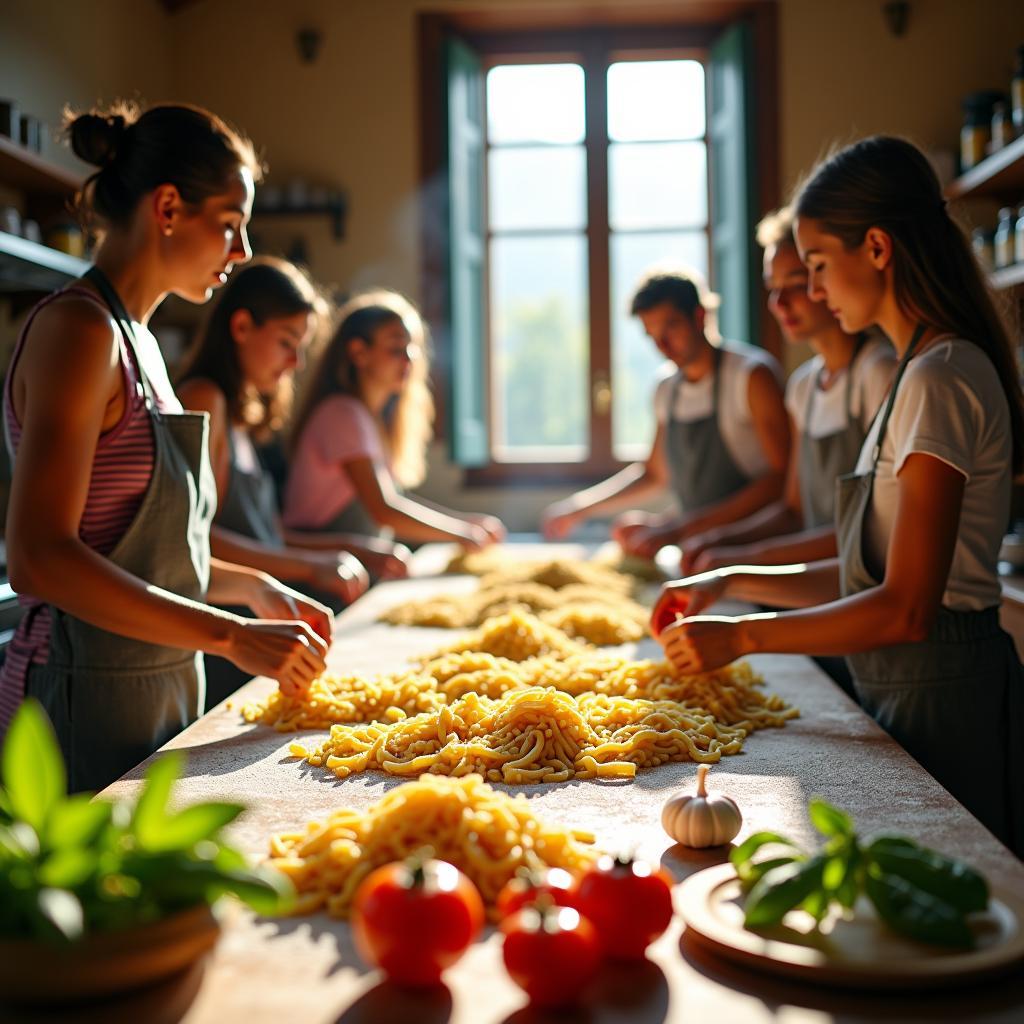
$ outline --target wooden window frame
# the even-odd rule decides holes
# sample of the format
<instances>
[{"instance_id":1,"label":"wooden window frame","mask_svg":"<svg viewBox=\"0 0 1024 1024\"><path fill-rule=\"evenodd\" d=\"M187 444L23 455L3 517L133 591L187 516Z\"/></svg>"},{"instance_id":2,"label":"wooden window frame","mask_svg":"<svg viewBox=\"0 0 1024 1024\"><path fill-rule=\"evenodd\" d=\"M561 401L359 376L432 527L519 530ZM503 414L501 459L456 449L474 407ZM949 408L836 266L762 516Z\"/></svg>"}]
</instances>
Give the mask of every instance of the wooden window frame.
<instances>
[{"instance_id":1,"label":"wooden window frame","mask_svg":"<svg viewBox=\"0 0 1024 1024\"><path fill-rule=\"evenodd\" d=\"M623 56L653 58L671 53L705 54L729 22L741 17L750 20L754 41L754 80L758 98L755 131L759 165L756 205L760 214L778 205L777 91L776 74L776 13L774 3L755 2L735 3L723 2L682 9L679 22L667 21L668 11L637 7L629 12L638 24L589 24L577 11L549 12L550 28L544 28L535 13L532 27L523 28L523 12L461 12L457 14L420 13L418 20L420 66L421 180L425 199L421 275L423 312L428 322L441 323L444 317L444 246L436 244L438 225L444 224L444 202L435 184L444 165L442 146L443 103L442 70L444 41L457 34L478 53L487 68L501 62L549 61L571 55L585 66L587 117L588 218L587 223L590 360L588 396L600 375L611 379L611 327L607 160L607 112L603 103L594 103L594 91L602 100L607 92L594 84L594 69L606 74L608 63ZM614 458L611 413L598 418L590 401L590 457L581 462L495 462L462 471L465 486L565 484L579 486L605 478L627 464ZM763 303L759 311L763 346L778 356L782 346L777 327ZM445 425L446 398L441 380L434 380L439 424ZM490 321L485 299L485 324Z\"/></svg>"}]
</instances>

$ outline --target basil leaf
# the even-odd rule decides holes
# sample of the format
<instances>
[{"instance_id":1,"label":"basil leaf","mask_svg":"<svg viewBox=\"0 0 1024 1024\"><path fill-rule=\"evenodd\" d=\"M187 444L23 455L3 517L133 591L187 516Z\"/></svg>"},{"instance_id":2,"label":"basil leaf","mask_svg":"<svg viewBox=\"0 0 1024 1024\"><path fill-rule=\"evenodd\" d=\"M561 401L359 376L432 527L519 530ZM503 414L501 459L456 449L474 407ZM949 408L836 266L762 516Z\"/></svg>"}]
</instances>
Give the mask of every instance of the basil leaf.
<instances>
[{"instance_id":1,"label":"basil leaf","mask_svg":"<svg viewBox=\"0 0 1024 1024\"><path fill-rule=\"evenodd\" d=\"M869 868L865 881L866 891L882 920L895 931L924 943L956 947L974 947L974 937L960 911L942 899L915 886L902 877L884 872L876 863Z\"/></svg>"},{"instance_id":2,"label":"basil leaf","mask_svg":"<svg viewBox=\"0 0 1024 1024\"><path fill-rule=\"evenodd\" d=\"M167 819L166 810L171 790L180 773L182 759L180 754L172 752L157 759L146 772L146 782L136 804L132 818L132 829L141 847L147 849L160 842Z\"/></svg>"},{"instance_id":3,"label":"basil leaf","mask_svg":"<svg viewBox=\"0 0 1024 1024\"><path fill-rule=\"evenodd\" d=\"M750 861L753 854L763 846L773 843L796 849L798 849L792 841L776 833L769 831L760 831L750 836L730 853L730 862L738 868L743 864Z\"/></svg>"},{"instance_id":4,"label":"basil leaf","mask_svg":"<svg viewBox=\"0 0 1024 1024\"><path fill-rule=\"evenodd\" d=\"M111 818L111 803L101 800L93 800L90 794L80 793L67 798L56 805L51 812L46 831L45 842L48 847L58 849L91 845Z\"/></svg>"},{"instance_id":5,"label":"basil leaf","mask_svg":"<svg viewBox=\"0 0 1024 1024\"><path fill-rule=\"evenodd\" d=\"M749 861L744 863L737 868L737 873L744 888L748 890L755 884L768 872L778 867L792 863L798 860L796 856L790 855L756 862Z\"/></svg>"},{"instance_id":6,"label":"basil leaf","mask_svg":"<svg viewBox=\"0 0 1024 1024\"><path fill-rule=\"evenodd\" d=\"M148 837L147 848L155 852L190 849L198 842L213 837L223 827L235 819L244 809L241 805L232 803L209 802L190 806L179 813L164 820L156 834Z\"/></svg>"},{"instance_id":7,"label":"basil leaf","mask_svg":"<svg viewBox=\"0 0 1024 1024\"><path fill-rule=\"evenodd\" d=\"M813 892L821 887L824 858L817 856L807 860L778 867L766 873L754 887L747 900L745 911L745 924L749 927L761 927L775 924L782 920L786 913L799 905Z\"/></svg>"},{"instance_id":8,"label":"basil leaf","mask_svg":"<svg viewBox=\"0 0 1024 1024\"><path fill-rule=\"evenodd\" d=\"M848 837L853 835L854 831L852 819L847 814L818 797L811 797L808 806L808 812L812 823L819 832L826 836L839 836Z\"/></svg>"},{"instance_id":9,"label":"basil leaf","mask_svg":"<svg viewBox=\"0 0 1024 1024\"><path fill-rule=\"evenodd\" d=\"M962 913L984 910L988 906L989 894L987 882L980 874L966 864L933 851L894 837L879 837L868 848L869 857L887 874L899 876L918 888L946 902Z\"/></svg>"},{"instance_id":10,"label":"basil leaf","mask_svg":"<svg viewBox=\"0 0 1024 1024\"><path fill-rule=\"evenodd\" d=\"M78 900L73 894L62 889L43 888L36 895L37 904L36 909L42 921L64 939L75 940L82 935L84 924L82 908Z\"/></svg>"},{"instance_id":11,"label":"basil leaf","mask_svg":"<svg viewBox=\"0 0 1024 1024\"><path fill-rule=\"evenodd\" d=\"M36 700L29 698L21 704L9 727L0 760L7 804L14 819L28 823L39 835L43 831L48 817L54 806L66 795L66 778L63 760L51 725L42 707Z\"/></svg>"}]
</instances>

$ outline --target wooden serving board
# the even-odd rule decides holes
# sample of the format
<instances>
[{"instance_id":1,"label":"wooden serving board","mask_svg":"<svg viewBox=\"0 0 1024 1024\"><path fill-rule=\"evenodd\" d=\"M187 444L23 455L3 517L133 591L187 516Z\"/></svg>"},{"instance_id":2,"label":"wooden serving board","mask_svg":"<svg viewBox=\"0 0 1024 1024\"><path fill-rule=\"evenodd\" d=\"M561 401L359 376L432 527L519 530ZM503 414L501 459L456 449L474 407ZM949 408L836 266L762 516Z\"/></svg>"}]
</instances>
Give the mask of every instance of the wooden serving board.
<instances>
[{"instance_id":1,"label":"wooden serving board","mask_svg":"<svg viewBox=\"0 0 1024 1024\"><path fill-rule=\"evenodd\" d=\"M992 895L988 911L970 917L978 946L968 951L932 946L902 937L881 924L867 900L857 906L854 918L826 920L818 932L810 915L802 911L791 911L777 927L749 930L743 923L744 896L732 864L720 864L690 876L676 891L676 906L683 916L689 935L722 957L753 969L821 985L893 990L960 986L990 975L1007 972L1024 959L1024 901L1014 893L997 889Z\"/></svg>"}]
</instances>

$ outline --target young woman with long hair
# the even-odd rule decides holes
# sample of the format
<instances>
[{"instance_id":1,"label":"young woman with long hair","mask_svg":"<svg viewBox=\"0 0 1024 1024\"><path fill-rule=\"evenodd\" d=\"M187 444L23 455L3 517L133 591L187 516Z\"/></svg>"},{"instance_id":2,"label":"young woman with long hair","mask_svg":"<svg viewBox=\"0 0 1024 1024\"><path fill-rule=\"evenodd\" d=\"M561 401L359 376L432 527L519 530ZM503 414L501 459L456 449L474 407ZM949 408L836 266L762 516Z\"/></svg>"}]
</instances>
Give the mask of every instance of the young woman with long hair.
<instances>
[{"instance_id":1,"label":"young woman with long hair","mask_svg":"<svg viewBox=\"0 0 1024 1024\"><path fill-rule=\"evenodd\" d=\"M442 540L455 541L472 550L503 539L504 527L494 516L461 514L406 496L401 490L421 483L426 473L426 448L431 438L434 407L428 384L428 353L424 326L414 306L395 292L377 291L357 295L339 313L339 325L314 370L293 427L292 463L286 490L284 522L292 530L374 534L386 526L399 538L416 542Z\"/></svg>"},{"instance_id":2,"label":"young woman with long hair","mask_svg":"<svg viewBox=\"0 0 1024 1024\"><path fill-rule=\"evenodd\" d=\"M329 318L328 305L307 277L291 263L271 257L260 257L232 275L198 334L178 375L177 392L186 407L210 413L210 450L219 499L211 541L214 554L270 572L341 605L350 603L366 590L367 578L362 562L378 578L396 578L407 575L407 549L374 538L355 535L295 533L282 528L274 482L262 464L257 447L285 428L291 414L294 374L302 366L310 343Z\"/></svg>"},{"instance_id":3,"label":"young woman with long hair","mask_svg":"<svg viewBox=\"0 0 1024 1024\"><path fill-rule=\"evenodd\" d=\"M69 134L75 154L99 168L88 180L80 201L100 237L93 268L80 280L40 302L24 325L4 385L4 423L14 463L6 536L10 580L27 607L0 674L0 713L6 720L26 693L39 699L50 715L63 748L72 789L99 789L139 762L204 710L203 651L224 655L249 673L274 676L288 692L299 692L322 670L331 630L331 612L259 572L209 558L209 523L216 501L206 442L206 417L182 412L148 321L167 293L201 304L226 281L232 266L250 258L245 230L259 168L250 143L215 116L197 107L162 105L142 112L123 106L69 118ZM213 609L206 602L247 604L261 618L247 619Z\"/></svg>"},{"instance_id":4,"label":"young woman with long hair","mask_svg":"<svg viewBox=\"0 0 1024 1024\"><path fill-rule=\"evenodd\" d=\"M902 139L879 136L848 146L818 167L796 197L796 238L809 274L809 294L826 302L846 331L856 332L877 323L892 341L901 358L892 389L862 448L855 473L843 478L837 500L838 559L802 565L721 569L665 585L652 623L670 659L681 673L712 669L754 651L847 656L859 699L866 710L1017 855L1024 855L1024 676L1011 639L999 626L998 550L1009 516L1012 477L1024 458L1024 411L1013 348L967 240L946 209L938 179L923 153ZM733 617L701 616L700 612L724 594L801 610Z\"/></svg>"}]
</instances>

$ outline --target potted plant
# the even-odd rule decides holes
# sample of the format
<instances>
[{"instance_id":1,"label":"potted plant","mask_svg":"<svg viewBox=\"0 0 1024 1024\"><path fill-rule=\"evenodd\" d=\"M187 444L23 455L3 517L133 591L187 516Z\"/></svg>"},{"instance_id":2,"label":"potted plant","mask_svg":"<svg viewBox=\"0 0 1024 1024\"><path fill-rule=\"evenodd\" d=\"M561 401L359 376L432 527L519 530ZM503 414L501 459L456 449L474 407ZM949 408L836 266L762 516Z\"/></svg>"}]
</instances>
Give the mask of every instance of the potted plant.
<instances>
[{"instance_id":1,"label":"potted plant","mask_svg":"<svg viewBox=\"0 0 1024 1024\"><path fill-rule=\"evenodd\" d=\"M0 997L14 1003L58 1003L108 996L177 975L206 955L218 939L219 927L210 907L224 894L233 894L261 913L279 913L289 900L288 882L275 872L250 869L244 856L221 839L221 830L245 809L237 803L201 802L172 812L168 800L181 768L181 755L171 752L152 763L135 805L83 794L67 795L65 767L49 722L39 703L28 699L20 707L9 730L0 760Z\"/></svg>"}]
</instances>

